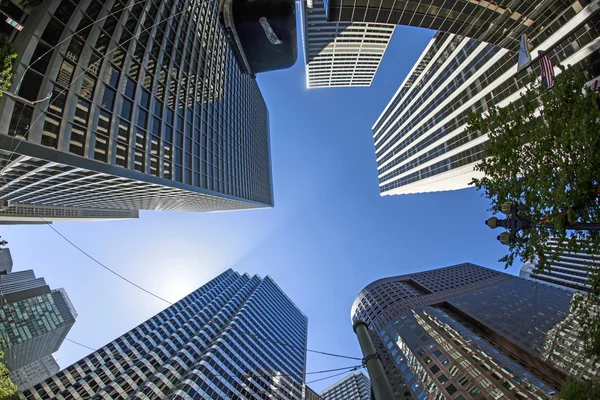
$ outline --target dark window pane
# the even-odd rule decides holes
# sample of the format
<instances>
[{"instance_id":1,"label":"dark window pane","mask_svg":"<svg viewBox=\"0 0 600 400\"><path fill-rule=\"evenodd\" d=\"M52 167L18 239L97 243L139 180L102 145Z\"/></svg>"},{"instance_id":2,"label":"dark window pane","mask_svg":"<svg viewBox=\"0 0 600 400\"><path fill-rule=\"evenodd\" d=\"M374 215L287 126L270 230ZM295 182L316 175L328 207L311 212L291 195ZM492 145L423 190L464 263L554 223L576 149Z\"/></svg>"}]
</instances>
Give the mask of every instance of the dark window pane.
<instances>
[{"instance_id":1,"label":"dark window pane","mask_svg":"<svg viewBox=\"0 0 600 400\"><path fill-rule=\"evenodd\" d=\"M115 95L115 91L109 88L110 87L105 87L104 93L102 101L101 106L106 108L108 109L112 109L114 102Z\"/></svg>"},{"instance_id":2,"label":"dark window pane","mask_svg":"<svg viewBox=\"0 0 600 400\"><path fill-rule=\"evenodd\" d=\"M148 115L147 111L144 110L140 108L138 108L138 115L137 122L138 126L139 126L145 129L147 128L147 119Z\"/></svg>"},{"instance_id":3,"label":"dark window pane","mask_svg":"<svg viewBox=\"0 0 600 400\"><path fill-rule=\"evenodd\" d=\"M49 22L41 37L42 41L43 40L52 46L56 45L59 41L62 32L64 28L64 25L52 18Z\"/></svg>"},{"instance_id":4,"label":"dark window pane","mask_svg":"<svg viewBox=\"0 0 600 400\"><path fill-rule=\"evenodd\" d=\"M125 93L125 97L126 96L130 98L133 99L135 95L135 84L132 80L128 78L126 81Z\"/></svg>"},{"instance_id":5,"label":"dark window pane","mask_svg":"<svg viewBox=\"0 0 600 400\"><path fill-rule=\"evenodd\" d=\"M36 47L31 58L32 63L30 64L31 68L43 74L45 73L50 61L52 55L52 51L48 52L51 48L40 42Z\"/></svg>"},{"instance_id":6,"label":"dark window pane","mask_svg":"<svg viewBox=\"0 0 600 400\"><path fill-rule=\"evenodd\" d=\"M144 109L149 109L150 101L150 95L146 90L142 90L141 95L140 103L142 107L146 108Z\"/></svg>"},{"instance_id":7,"label":"dark window pane","mask_svg":"<svg viewBox=\"0 0 600 400\"><path fill-rule=\"evenodd\" d=\"M123 99L120 116L128 120L131 120L131 117L133 105L132 102L126 99Z\"/></svg>"},{"instance_id":8,"label":"dark window pane","mask_svg":"<svg viewBox=\"0 0 600 400\"><path fill-rule=\"evenodd\" d=\"M118 87L119 77L119 70L115 68L115 67L111 65L110 68L110 72L109 83L112 87L116 88Z\"/></svg>"},{"instance_id":9,"label":"dark window pane","mask_svg":"<svg viewBox=\"0 0 600 400\"><path fill-rule=\"evenodd\" d=\"M83 47L83 43L80 38L74 37L73 37L67 50L66 57L77 63L81 54Z\"/></svg>"},{"instance_id":10,"label":"dark window pane","mask_svg":"<svg viewBox=\"0 0 600 400\"><path fill-rule=\"evenodd\" d=\"M38 94L43 78L42 76L31 70L25 74L22 84L19 89L19 95L31 101L34 101L38 99Z\"/></svg>"},{"instance_id":11,"label":"dark window pane","mask_svg":"<svg viewBox=\"0 0 600 400\"><path fill-rule=\"evenodd\" d=\"M154 114L158 116L158 117L162 117L162 110L163 106L162 102L158 101L155 101L154 108Z\"/></svg>"},{"instance_id":12,"label":"dark window pane","mask_svg":"<svg viewBox=\"0 0 600 400\"><path fill-rule=\"evenodd\" d=\"M68 0L63 0L54 13L54 16L60 20L62 22L66 24L75 10L75 5L73 4Z\"/></svg>"}]
</instances>

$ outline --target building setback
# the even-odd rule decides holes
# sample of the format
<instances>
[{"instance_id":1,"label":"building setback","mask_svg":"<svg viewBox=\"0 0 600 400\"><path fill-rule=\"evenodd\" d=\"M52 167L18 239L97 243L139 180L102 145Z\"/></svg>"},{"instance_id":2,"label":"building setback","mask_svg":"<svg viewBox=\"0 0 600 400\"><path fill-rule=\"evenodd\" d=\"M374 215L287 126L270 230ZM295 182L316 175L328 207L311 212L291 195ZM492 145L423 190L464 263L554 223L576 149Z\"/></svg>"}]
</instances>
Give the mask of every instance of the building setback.
<instances>
[{"instance_id":1,"label":"building setback","mask_svg":"<svg viewBox=\"0 0 600 400\"><path fill-rule=\"evenodd\" d=\"M373 340L383 354L382 360L389 380L397 396L422 399L468 398L482 396L489 398L513 398L520 399L549 396L558 391L571 372L548 357L548 339L569 313L572 293L564 290L536 283L469 263L424 272L381 279L368 285L355 299L351 313L353 322L361 320L367 323Z\"/></svg>"},{"instance_id":2,"label":"building setback","mask_svg":"<svg viewBox=\"0 0 600 400\"><path fill-rule=\"evenodd\" d=\"M556 261L549 260L549 267L541 271L536 271L537 265L533 262L528 262L524 264L520 271L520 277L548 285L562 288L567 290L581 292L589 292L590 286L589 281L590 277L589 270L600 268L600 257L589 253L583 249L578 252L565 252L559 255ZM558 241L553 239L549 241L551 248L558 248Z\"/></svg>"},{"instance_id":3,"label":"building setback","mask_svg":"<svg viewBox=\"0 0 600 400\"><path fill-rule=\"evenodd\" d=\"M183 399L245 399L275 396L283 400L303 398L306 359L307 319L270 277L262 279L258 276L241 275L231 270L227 270L192 293L135 328L23 394L26 399L119 398L141 399L156 398Z\"/></svg>"},{"instance_id":4,"label":"building setback","mask_svg":"<svg viewBox=\"0 0 600 400\"><path fill-rule=\"evenodd\" d=\"M321 396L323 400L371 400L371 391L369 379L361 372L356 372L351 374L350 374L321 392Z\"/></svg>"},{"instance_id":5,"label":"building setback","mask_svg":"<svg viewBox=\"0 0 600 400\"><path fill-rule=\"evenodd\" d=\"M303 44L306 67L307 88L357 86L370 86L394 31L396 25L388 24L359 23L327 22L324 4L322 0L313 0L313 7L309 8L307 2L303 2L304 20Z\"/></svg>"},{"instance_id":6,"label":"building setback","mask_svg":"<svg viewBox=\"0 0 600 400\"><path fill-rule=\"evenodd\" d=\"M381 195L385 195L454 190L468 187L473 177L480 177L472 168L482 159L487 139L487 132L468 134L465 130L469 111L483 113L493 106L502 107L512 102L518 102L527 78L527 73L517 74L516 56L514 52L466 37L438 32L425 49L411 71L372 127L373 133ZM546 36L532 53L557 45L548 55L554 64L581 66L589 81L600 75L598 40L600 36L600 16L597 3L592 3L581 12L567 19L561 17L551 24L559 30L551 36ZM533 66L534 72L539 73L539 65L535 62Z\"/></svg>"},{"instance_id":7,"label":"building setback","mask_svg":"<svg viewBox=\"0 0 600 400\"><path fill-rule=\"evenodd\" d=\"M18 386L19 391L23 391L31 388L35 385L39 383L60 371L60 368L56 360L52 355L49 355L29 364L11 373L11 381Z\"/></svg>"},{"instance_id":8,"label":"building setback","mask_svg":"<svg viewBox=\"0 0 600 400\"><path fill-rule=\"evenodd\" d=\"M526 34L536 47L548 37L558 31L563 23L584 10L588 5L592 5L594 12L598 7L598 3L590 0L567 1L563 2L549 1L519 0L508 3L502 2L458 0L449 2L442 0L417 0L397 1L373 0L366 2L358 2L354 0L329 0L328 5L328 17L330 21L365 22L387 23L420 27L477 39L514 51L518 51L521 34Z\"/></svg>"},{"instance_id":9,"label":"building setback","mask_svg":"<svg viewBox=\"0 0 600 400\"><path fill-rule=\"evenodd\" d=\"M105 2L60 0L42 3L18 19L25 27L22 31L13 30L11 37L19 54L12 88L24 101L5 95L0 100L0 199L10 206L35 205L81 209L97 208L105 212L148 210L211 211L273 206L271 178L268 111L255 79L241 72L218 22L218 0L188 3L182 0L140 1L131 4L110 0ZM51 98L32 105L28 102L44 99L51 92Z\"/></svg>"}]
</instances>

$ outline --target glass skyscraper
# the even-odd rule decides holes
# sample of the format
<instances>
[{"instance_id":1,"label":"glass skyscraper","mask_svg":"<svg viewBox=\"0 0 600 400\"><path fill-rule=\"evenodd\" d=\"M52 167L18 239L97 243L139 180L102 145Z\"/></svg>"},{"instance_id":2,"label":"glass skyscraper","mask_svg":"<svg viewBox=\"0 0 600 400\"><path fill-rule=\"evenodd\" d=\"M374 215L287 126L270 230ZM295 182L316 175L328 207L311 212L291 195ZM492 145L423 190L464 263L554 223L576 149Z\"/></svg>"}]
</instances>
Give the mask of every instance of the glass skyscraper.
<instances>
[{"instance_id":1,"label":"glass skyscraper","mask_svg":"<svg viewBox=\"0 0 600 400\"><path fill-rule=\"evenodd\" d=\"M120 218L124 216L109 215L111 210L140 210L212 211L273 206L271 175L268 111L256 81L240 70L218 20L219 1L149 0L145 1L97 0L75 1L45 1L17 19L25 28L21 31L14 30L10 37L19 52L12 89L24 100L5 95L0 100L0 167L4 181L0 190L0 198L12 205L27 204L80 209L96 208L103 210L106 218Z\"/></svg>"},{"instance_id":2,"label":"glass skyscraper","mask_svg":"<svg viewBox=\"0 0 600 400\"><path fill-rule=\"evenodd\" d=\"M75 321L77 314L64 289L51 290L43 278L37 278L32 270L24 270L0 275L0 349L5 355L3 361L16 377L15 381L20 388L27 387L39 382L44 376L42 369L56 363L50 354L58 350ZM50 375L46 371L46 377Z\"/></svg>"},{"instance_id":3,"label":"glass skyscraper","mask_svg":"<svg viewBox=\"0 0 600 400\"><path fill-rule=\"evenodd\" d=\"M306 357L307 319L270 277L251 276L228 270L192 293L135 328L23 394L28 399L118 398L141 399L254 399L273 398L289 400L299 399L303 397Z\"/></svg>"},{"instance_id":4,"label":"glass skyscraper","mask_svg":"<svg viewBox=\"0 0 600 400\"><path fill-rule=\"evenodd\" d=\"M556 392L573 371L555 362L548 347L549 340L557 330L566 331L562 324L569 312L572 292L540 284L472 264L466 263L424 272L381 279L370 284L355 299L351 313L353 322L361 320L368 324L373 341L379 348L386 373L398 398L439 399L495 398L546 399ZM573 334L568 339L578 340Z\"/></svg>"}]
</instances>

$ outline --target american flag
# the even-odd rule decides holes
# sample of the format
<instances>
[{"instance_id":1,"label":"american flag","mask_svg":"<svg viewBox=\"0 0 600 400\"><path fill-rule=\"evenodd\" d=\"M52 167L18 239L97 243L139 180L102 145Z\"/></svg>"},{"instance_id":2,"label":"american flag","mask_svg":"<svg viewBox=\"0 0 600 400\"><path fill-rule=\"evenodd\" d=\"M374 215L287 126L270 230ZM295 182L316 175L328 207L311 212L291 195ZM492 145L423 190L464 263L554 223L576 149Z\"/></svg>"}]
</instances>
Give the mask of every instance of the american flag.
<instances>
[{"instance_id":1,"label":"american flag","mask_svg":"<svg viewBox=\"0 0 600 400\"><path fill-rule=\"evenodd\" d=\"M541 76L542 83L545 89L549 89L553 87L553 77L554 75L552 63L546 54L544 56L540 58L540 62ZM539 51L539 55L543 54Z\"/></svg>"}]
</instances>

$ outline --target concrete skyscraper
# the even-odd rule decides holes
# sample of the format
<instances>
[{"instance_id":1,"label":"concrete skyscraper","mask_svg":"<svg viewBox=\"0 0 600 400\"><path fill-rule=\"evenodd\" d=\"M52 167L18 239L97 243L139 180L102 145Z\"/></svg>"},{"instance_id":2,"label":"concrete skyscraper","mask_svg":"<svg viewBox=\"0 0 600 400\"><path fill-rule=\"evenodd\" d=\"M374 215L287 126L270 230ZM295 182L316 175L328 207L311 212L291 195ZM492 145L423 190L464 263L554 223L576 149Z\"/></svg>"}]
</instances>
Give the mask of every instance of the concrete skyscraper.
<instances>
[{"instance_id":1,"label":"concrete skyscraper","mask_svg":"<svg viewBox=\"0 0 600 400\"><path fill-rule=\"evenodd\" d=\"M75 209L62 214L67 219L97 208L96 218L132 218L122 211L152 210L213 211L273 206L272 196L268 112L257 84L251 75L242 72L219 24L219 1L148 0L144 2L56 0L43 2L18 19L24 27L22 31L14 30L10 37L17 49L16 75L12 87L22 99L5 95L0 100L0 198L10 207L34 205Z\"/></svg>"},{"instance_id":2,"label":"concrete skyscraper","mask_svg":"<svg viewBox=\"0 0 600 400\"><path fill-rule=\"evenodd\" d=\"M479 177L472 167L482 159L488 133L470 134L465 131L469 111L482 113L492 106L501 107L518 100L528 78L526 73L517 74L517 58L514 52L466 37L453 34L438 32L425 49L415 65L373 126L380 191L382 195L403 194L461 189L468 186L473 177ZM598 40L600 36L600 16L597 3L590 3L580 13L568 13L554 22L556 33L551 35L539 34L540 43L532 53L537 55L537 50L552 49L548 54L553 63L582 67L589 81L600 75ZM534 71L539 71L539 65L533 64Z\"/></svg>"},{"instance_id":3,"label":"concrete skyscraper","mask_svg":"<svg viewBox=\"0 0 600 400\"><path fill-rule=\"evenodd\" d=\"M308 7L309 2L301 2L304 13L303 40L306 71L307 88L355 86L370 86L394 31L396 25L388 24L328 22L323 0L312 0L312 7Z\"/></svg>"},{"instance_id":4,"label":"concrete skyscraper","mask_svg":"<svg viewBox=\"0 0 600 400\"><path fill-rule=\"evenodd\" d=\"M0 348L5 354L4 361L15 378L14 382L19 385L19 389L30 387L59 369L51 355L58 350L75 321L77 314L64 289L51 290L43 278L37 278L32 270L26 270L0 275L0 339Z\"/></svg>"},{"instance_id":5,"label":"concrete skyscraper","mask_svg":"<svg viewBox=\"0 0 600 400\"><path fill-rule=\"evenodd\" d=\"M351 374L350 374L321 392L321 396L323 400L371 400L370 380L361 372L356 372Z\"/></svg>"},{"instance_id":6,"label":"concrete skyscraper","mask_svg":"<svg viewBox=\"0 0 600 400\"><path fill-rule=\"evenodd\" d=\"M23 394L28 399L116 398L145 399L253 399L273 397L284 400L298 399L303 397L306 357L307 319L270 277L262 278L228 270L189 295L133 329Z\"/></svg>"},{"instance_id":7,"label":"concrete skyscraper","mask_svg":"<svg viewBox=\"0 0 600 400\"><path fill-rule=\"evenodd\" d=\"M572 291L583 292L588 292L590 287L589 282L590 277L589 273L592 269L596 269L600 268L600 257L581 250L578 252L564 252L560 254L557 260L549 262L549 267L541 271L536 271L537 266L535 262L527 262L522 266L519 277ZM557 248L558 244L557 240L551 239L548 244L553 248Z\"/></svg>"},{"instance_id":8,"label":"concrete skyscraper","mask_svg":"<svg viewBox=\"0 0 600 400\"><path fill-rule=\"evenodd\" d=\"M540 2L532 0L500 1L480 1L458 0L449 2L442 0L415 0L397 1L375 0L363 2L352 0L329 0L328 5L328 17L330 21L367 22L387 23L420 27L477 39L514 51L518 50L521 35L526 33L534 46L541 44L544 40L561 29L563 24L581 11L587 17L598 9L598 2L591 0L544 1ZM586 8L592 6L591 10Z\"/></svg>"},{"instance_id":9,"label":"concrete skyscraper","mask_svg":"<svg viewBox=\"0 0 600 400\"><path fill-rule=\"evenodd\" d=\"M368 326L371 339L380 352L382 361L393 390L399 398L438 399L468 398L482 396L489 398L544 398L556 392L572 372L549 357L548 344L569 313L572 293L558 288L542 285L523 279L468 263L429 271L381 279L368 285L355 299L351 314L353 322L364 321ZM577 341L576 334L567 339Z\"/></svg>"}]
</instances>

